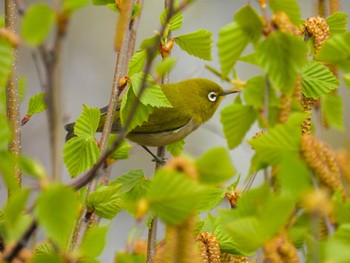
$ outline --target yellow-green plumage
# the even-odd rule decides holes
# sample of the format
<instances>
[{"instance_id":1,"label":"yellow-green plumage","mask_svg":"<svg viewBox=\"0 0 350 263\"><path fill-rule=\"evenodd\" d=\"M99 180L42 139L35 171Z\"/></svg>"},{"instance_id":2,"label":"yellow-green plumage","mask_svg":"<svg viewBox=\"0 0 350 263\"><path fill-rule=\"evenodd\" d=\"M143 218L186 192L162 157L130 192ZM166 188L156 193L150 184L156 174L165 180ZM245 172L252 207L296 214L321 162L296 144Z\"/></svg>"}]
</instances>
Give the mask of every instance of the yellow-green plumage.
<instances>
[{"instance_id":1,"label":"yellow-green plumage","mask_svg":"<svg viewBox=\"0 0 350 263\"><path fill-rule=\"evenodd\" d=\"M206 79L196 78L198 79L191 79L176 83L161 85L162 90L173 107L171 108L154 108L153 112L149 117L148 121L132 130L126 137L132 141L145 146L163 146L180 140L184 138L213 116L224 95L233 92L226 92L218 85L214 82ZM112 133L119 133L121 126L119 116L119 111L120 107L118 106L112 129ZM102 131L105 119L107 106L101 110L101 119L98 131ZM66 125L67 132L72 132L74 125Z\"/></svg>"}]
</instances>

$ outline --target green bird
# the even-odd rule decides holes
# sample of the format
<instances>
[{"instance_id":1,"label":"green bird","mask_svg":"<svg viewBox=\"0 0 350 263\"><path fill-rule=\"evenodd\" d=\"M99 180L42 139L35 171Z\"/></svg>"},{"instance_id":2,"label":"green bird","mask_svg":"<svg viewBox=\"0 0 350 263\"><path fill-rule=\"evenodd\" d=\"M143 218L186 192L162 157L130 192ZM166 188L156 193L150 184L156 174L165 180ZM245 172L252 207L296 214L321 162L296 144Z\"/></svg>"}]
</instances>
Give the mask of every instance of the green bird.
<instances>
[{"instance_id":1,"label":"green bird","mask_svg":"<svg viewBox=\"0 0 350 263\"><path fill-rule=\"evenodd\" d=\"M225 91L217 84L210 80L202 78L195 78L186 80L176 83L160 85L164 93L172 106L171 108L160 107L156 107L150 115L148 121L130 131L126 136L130 140L142 146L156 146L154 147L164 146L178 141L186 137L200 126L211 118L217 109L220 103L225 95L237 92L231 90ZM122 128L120 117L120 110L121 102L118 103L112 127L112 133L118 133ZM103 128L106 116L108 106L101 109L101 116L99 125L97 131L101 132ZM74 136L74 127L75 123L71 123L64 126L67 132L66 140Z\"/></svg>"}]
</instances>

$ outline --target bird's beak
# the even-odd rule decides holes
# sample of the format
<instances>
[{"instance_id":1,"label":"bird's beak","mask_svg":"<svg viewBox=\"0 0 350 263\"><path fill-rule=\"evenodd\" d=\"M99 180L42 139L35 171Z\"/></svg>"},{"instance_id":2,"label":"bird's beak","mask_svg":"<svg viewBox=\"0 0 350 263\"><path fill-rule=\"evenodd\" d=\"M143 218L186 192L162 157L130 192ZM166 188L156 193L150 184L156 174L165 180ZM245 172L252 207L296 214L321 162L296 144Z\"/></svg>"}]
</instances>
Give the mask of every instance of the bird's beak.
<instances>
[{"instance_id":1,"label":"bird's beak","mask_svg":"<svg viewBox=\"0 0 350 263\"><path fill-rule=\"evenodd\" d=\"M225 90L227 91L223 91L220 95L221 96L227 96L225 95L236 93L240 91L238 90Z\"/></svg>"}]
</instances>

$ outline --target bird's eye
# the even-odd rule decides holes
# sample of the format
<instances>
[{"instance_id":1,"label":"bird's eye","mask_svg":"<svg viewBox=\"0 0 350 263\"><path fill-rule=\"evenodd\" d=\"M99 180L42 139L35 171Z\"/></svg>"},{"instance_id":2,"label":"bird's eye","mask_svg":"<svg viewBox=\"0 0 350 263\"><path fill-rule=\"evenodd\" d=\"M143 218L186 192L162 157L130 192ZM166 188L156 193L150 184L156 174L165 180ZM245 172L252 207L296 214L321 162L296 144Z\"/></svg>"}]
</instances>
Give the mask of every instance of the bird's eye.
<instances>
[{"instance_id":1,"label":"bird's eye","mask_svg":"<svg viewBox=\"0 0 350 263\"><path fill-rule=\"evenodd\" d=\"M208 95L208 99L212 102L216 101L217 97L216 93L214 92L210 92Z\"/></svg>"}]
</instances>

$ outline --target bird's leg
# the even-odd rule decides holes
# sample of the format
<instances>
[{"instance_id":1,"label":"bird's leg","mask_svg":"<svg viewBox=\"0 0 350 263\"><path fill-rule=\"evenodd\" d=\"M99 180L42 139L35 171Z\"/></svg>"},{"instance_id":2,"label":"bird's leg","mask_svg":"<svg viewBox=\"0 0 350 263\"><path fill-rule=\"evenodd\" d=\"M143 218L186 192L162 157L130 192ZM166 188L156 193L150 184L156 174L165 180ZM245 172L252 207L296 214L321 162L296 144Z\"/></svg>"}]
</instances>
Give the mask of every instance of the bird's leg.
<instances>
[{"instance_id":1,"label":"bird's leg","mask_svg":"<svg viewBox=\"0 0 350 263\"><path fill-rule=\"evenodd\" d=\"M141 145L141 147L145 149L154 159L151 161L154 161L160 164L164 165L166 162L166 158L163 158L158 156L153 153L145 146Z\"/></svg>"}]
</instances>

